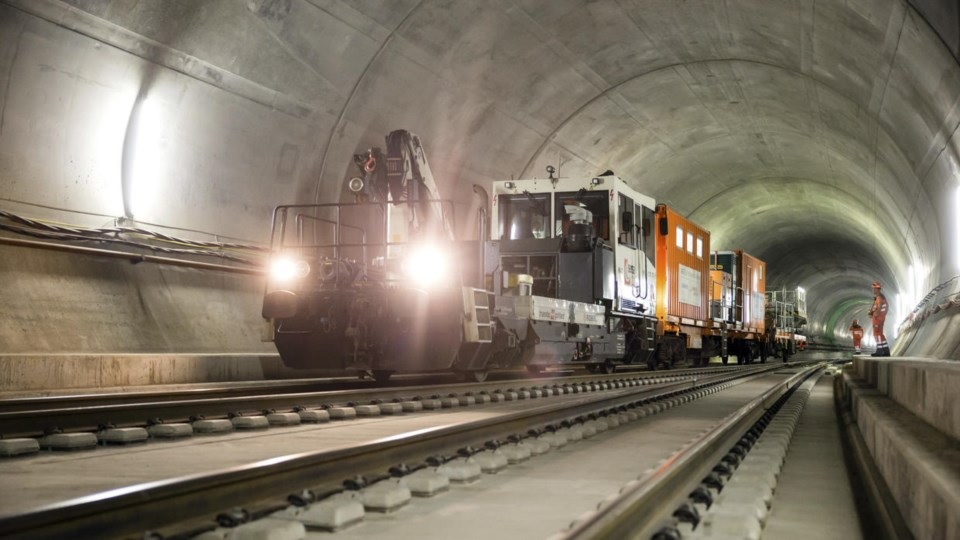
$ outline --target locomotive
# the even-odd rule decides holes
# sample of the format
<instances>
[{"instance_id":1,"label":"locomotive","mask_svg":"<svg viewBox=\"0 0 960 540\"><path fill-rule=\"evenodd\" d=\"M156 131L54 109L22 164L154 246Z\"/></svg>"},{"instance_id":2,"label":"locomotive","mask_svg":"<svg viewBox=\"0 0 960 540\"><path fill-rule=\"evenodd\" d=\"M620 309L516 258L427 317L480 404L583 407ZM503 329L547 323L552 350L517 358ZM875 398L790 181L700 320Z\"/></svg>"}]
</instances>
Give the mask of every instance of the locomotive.
<instances>
[{"instance_id":1,"label":"locomotive","mask_svg":"<svg viewBox=\"0 0 960 540\"><path fill-rule=\"evenodd\" d=\"M386 152L376 147L353 157L360 173L346 184L355 201L346 203L278 206L274 211L271 241L272 256L261 313L285 366L301 369L327 369L352 371L386 382L395 371L458 371L484 377L494 327L490 319L490 292L464 284L465 262L477 256L470 243L456 242L453 235L454 205L437 197L437 190L419 138L402 129L388 134Z\"/></svg>"},{"instance_id":2,"label":"locomotive","mask_svg":"<svg viewBox=\"0 0 960 540\"><path fill-rule=\"evenodd\" d=\"M468 379L482 381L492 369L526 369L536 374L551 366L577 363L594 372L613 372L619 364L642 364L653 370L691 362L698 366L719 353L725 362L732 351L740 362L748 362L763 349L764 330L751 327L746 318L765 312L762 306L744 308L742 287L734 284L737 265L711 264L709 232L650 197L636 191L610 171L588 178L557 178L548 166L548 178L493 181L491 196L477 216L478 240L457 240L454 236L454 204L440 198L419 137L400 129L386 136L386 151L376 147L353 157L359 174L346 183L345 195L351 202L278 206L273 214L272 260L261 310L285 366L347 371L385 381L395 372L456 372Z\"/></svg>"},{"instance_id":3,"label":"locomotive","mask_svg":"<svg viewBox=\"0 0 960 540\"><path fill-rule=\"evenodd\" d=\"M506 351L521 354L520 363L535 372L555 363L583 362L590 371L612 372L619 363L649 363L652 368L657 359L657 295L664 292L657 289L656 244L652 230L656 217L654 200L633 190L612 173L585 179L555 178L551 169L547 179L499 181L492 184L491 239L485 243L484 273L494 294L494 317L508 344L523 344Z\"/></svg>"},{"instance_id":4,"label":"locomotive","mask_svg":"<svg viewBox=\"0 0 960 540\"><path fill-rule=\"evenodd\" d=\"M723 361L727 364L727 352L737 355L738 363L750 363L758 356L763 363L774 351L770 320L766 317L769 305L765 295L766 263L742 250L720 251L711 254L711 315L714 327L721 325L726 338L720 340ZM717 330L710 332L716 336Z\"/></svg>"},{"instance_id":5,"label":"locomotive","mask_svg":"<svg viewBox=\"0 0 960 540\"><path fill-rule=\"evenodd\" d=\"M650 369L680 365L704 366L712 356L720 356L724 365L733 354L741 364L765 360L770 349L765 329L764 262L742 251L710 252L710 233L668 206L636 191L610 171L591 178L555 178L549 167L547 178L493 182L491 241L486 242L485 275L492 278L495 321L517 341L533 349L520 362L533 372L555 363L583 362L590 371L612 372L620 364L645 364ZM525 295L515 284L525 276L532 282L532 292Z\"/></svg>"}]
</instances>

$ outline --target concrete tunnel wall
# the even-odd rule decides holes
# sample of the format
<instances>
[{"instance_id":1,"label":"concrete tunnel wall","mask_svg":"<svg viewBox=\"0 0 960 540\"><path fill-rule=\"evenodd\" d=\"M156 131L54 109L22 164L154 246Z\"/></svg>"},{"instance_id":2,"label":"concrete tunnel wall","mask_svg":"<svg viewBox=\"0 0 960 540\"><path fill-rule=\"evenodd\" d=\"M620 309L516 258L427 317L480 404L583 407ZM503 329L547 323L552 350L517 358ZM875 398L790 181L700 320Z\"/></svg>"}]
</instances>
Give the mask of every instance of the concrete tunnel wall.
<instances>
[{"instance_id":1,"label":"concrete tunnel wall","mask_svg":"<svg viewBox=\"0 0 960 540\"><path fill-rule=\"evenodd\" d=\"M105 0L1 0L0 13L0 209L29 217L91 227L132 224L199 240L227 238L266 243L272 208L277 204L336 200L354 152L380 144L388 131L402 127L421 135L442 194L457 201L461 234L473 234L471 215L479 203L472 186L508 177L541 176L549 163L565 176L592 175L611 168L640 191L667 203L712 231L712 244L719 249L744 249L768 262L768 287L806 287L813 339L842 339L851 318L866 319L872 280L881 279L892 303L886 334L930 288L960 273L956 207L960 182L960 69L957 62L958 7L953 2L878 0L597 1L545 0L470 2L403 0L388 3L290 0L136 2ZM0 247L0 354L37 358L48 355L209 352L267 354L273 346L259 342L260 278L155 267L7 246ZM930 336L960 344L960 334Z\"/></svg>"}]
</instances>

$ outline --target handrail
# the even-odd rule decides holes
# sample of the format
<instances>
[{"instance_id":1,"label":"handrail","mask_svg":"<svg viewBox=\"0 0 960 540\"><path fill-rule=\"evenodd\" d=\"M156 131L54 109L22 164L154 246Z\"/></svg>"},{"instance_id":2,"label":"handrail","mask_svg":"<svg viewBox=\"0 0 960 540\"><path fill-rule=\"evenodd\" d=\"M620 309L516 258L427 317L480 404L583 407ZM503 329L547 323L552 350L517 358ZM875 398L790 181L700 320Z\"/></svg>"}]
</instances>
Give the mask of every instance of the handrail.
<instances>
[{"instance_id":1,"label":"handrail","mask_svg":"<svg viewBox=\"0 0 960 540\"><path fill-rule=\"evenodd\" d=\"M960 302L960 276L955 276L940 284L935 287L923 297L904 319L899 325L899 333L903 332L924 319L926 310L932 305L937 306L946 302L948 297L953 296L952 302Z\"/></svg>"},{"instance_id":2,"label":"handrail","mask_svg":"<svg viewBox=\"0 0 960 540\"><path fill-rule=\"evenodd\" d=\"M311 216L303 213L297 213L295 220L298 231L298 247L301 252L304 248L303 239L303 222L305 218L324 223L328 223L334 225L334 242L338 248L340 245L340 229L345 228L360 231L361 235L362 251L362 262L363 272L366 273L367 267L367 252L366 229L359 227L340 223L338 220L332 220L315 216ZM339 265L336 272L339 274ZM320 248L325 246L314 246Z\"/></svg>"},{"instance_id":3,"label":"handrail","mask_svg":"<svg viewBox=\"0 0 960 540\"><path fill-rule=\"evenodd\" d=\"M389 207L400 208L410 205L433 203L440 204L445 215L452 216L454 206L452 201L447 199L423 199L414 201L394 201L280 205L274 208L271 236L271 248L275 254L294 247L301 253L308 249L318 250L330 248L334 250L334 260L340 260L344 248L358 247L363 249L362 273L366 274L368 269L367 247L382 247L385 258L393 246L410 245L412 241L396 242L389 241L389 231L390 221L387 217ZM372 242L367 241L366 229L342 223L341 218L343 211L352 208L379 208L383 216L380 230L382 241ZM305 218L332 224L335 228L335 237L332 244L323 244L317 243L310 245L303 244L302 222ZM285 246L287 224L289 210L297 210L296 219L298 239L296 246ZM364 231L360 243L340 243L340 228L348 228ZM335 214L335 218L331 219L308 214L303 211L310 210L316 211L330 208ZM448 240L455 241L454 237Z\"/></svg>"}]
</instances>

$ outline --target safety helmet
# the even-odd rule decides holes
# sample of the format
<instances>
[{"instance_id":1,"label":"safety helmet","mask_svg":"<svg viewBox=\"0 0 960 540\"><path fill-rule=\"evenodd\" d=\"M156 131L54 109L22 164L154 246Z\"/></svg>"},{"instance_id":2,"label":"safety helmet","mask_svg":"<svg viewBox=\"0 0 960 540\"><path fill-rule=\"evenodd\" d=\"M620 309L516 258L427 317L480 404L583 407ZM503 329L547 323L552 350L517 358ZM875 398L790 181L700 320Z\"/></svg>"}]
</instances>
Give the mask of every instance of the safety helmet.
<instances>
[{"instance_id":1,"label":"safety helmet","mask_svg":"<svg viewBox=\"0 0 960 540\"><path fill-rule=\"evenodd\" d=\"M872 284L872 288L881 288L881 285L879 281L874 281Z\"/></svg>"}]
</instances>

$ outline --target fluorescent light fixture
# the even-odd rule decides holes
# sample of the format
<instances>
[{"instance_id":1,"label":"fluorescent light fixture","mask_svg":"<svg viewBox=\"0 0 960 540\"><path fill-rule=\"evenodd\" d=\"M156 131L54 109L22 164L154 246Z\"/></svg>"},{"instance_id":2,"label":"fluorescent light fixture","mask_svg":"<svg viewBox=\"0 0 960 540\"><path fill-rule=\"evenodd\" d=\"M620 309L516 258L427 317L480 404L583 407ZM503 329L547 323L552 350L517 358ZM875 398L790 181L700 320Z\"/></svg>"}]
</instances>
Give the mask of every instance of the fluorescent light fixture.
<instances>
[{"instance_id":1,"label":"fluorescent light fixture","mask_svg":"<svg viewBox=\"0 0 960 540\"><path fill-rule=\"evenodd\" d=\"M910 265L908 268L908 274L907 278L908 290L907 299L908 297L908 303L913 307L916 303L916 285L914 265Z\"/></svg>"},{"instance_id":2,"label":"fluorescent light fixture","mask_svg":"<svg viewBox=\"0 0 960 540\"><path fill-rule=\"evenodd\" d=\"M911 309L919 303L925 292L925 285L927 269L925 268L923 264L915 263L909 267L909 274L912 297L910 299Z\"/></svg>"},{"instance_id":3,"label":"fluorescent light fixture","mask_svg":"<svg viewBox=\"0 0 960 540\"><path fill-rule=\"evenodd\" d=\"M124 88L114 90L115 98L100 100L96 108L91 108L82 119L80 131L83 135L77 140L77 145L82 145L81 154L90 156L90 160L82 163L78 161L75 165L84 169L84 174L102 183L85 191L96 199L97 209L108 215L117 216L124 215L123 185L122 170L124 140L127 125L136 95L136 88ZM117 164L122 164L118 169Z\"/></svg>"},{"instance_id":4,"label":"fluorescent light fixture","mask_svg":"<svg viewBox=\"0 0 960 540\"><path fill-rule=\"evenodd\" d=\"M894 319L895 323L893 326L891 334L891 338L896 338L898 331L899 327L903 322L904 315L905 311L903 306L902 295L897 292L895 300L895 305L893 308L895 311L895 317Z\"/></svg>"},{"instance_id":5,"label":"fluorescent light fixture","mask_svg":"<svg viewBox=\"0 0 960 540\"><path fill-rule=\"evenodd\" d=\"M156 210L164 205L162 184L164 180L163 153L165 140L162 135L164 130L162 102L146 96L137 106L134 112L134 136L131 190L131 211L134 218L143 221L159 221Z\"/></svg>"}]
</instances>

